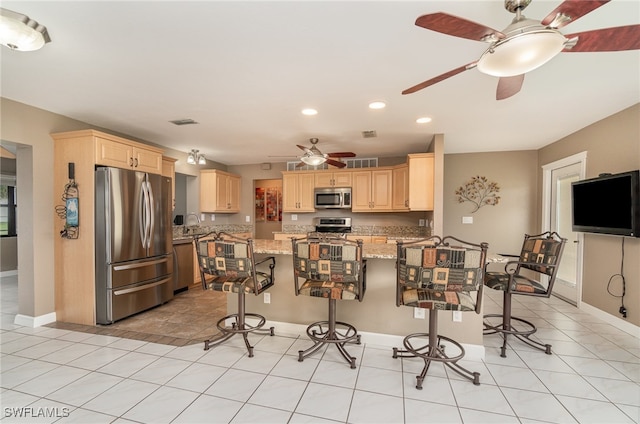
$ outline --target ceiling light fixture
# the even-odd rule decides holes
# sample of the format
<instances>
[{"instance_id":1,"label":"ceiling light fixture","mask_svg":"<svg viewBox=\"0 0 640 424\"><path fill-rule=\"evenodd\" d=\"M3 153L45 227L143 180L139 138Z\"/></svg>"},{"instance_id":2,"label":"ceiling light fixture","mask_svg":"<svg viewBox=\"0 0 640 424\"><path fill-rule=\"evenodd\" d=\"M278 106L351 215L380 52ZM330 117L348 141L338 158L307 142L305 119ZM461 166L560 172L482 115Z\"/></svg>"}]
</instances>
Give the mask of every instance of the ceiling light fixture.
<instances>
[{"instance_id":1,"label":"ceiling light fixture","mask_svg":"<svg viewBox=\"0 0 640 424\"><path fill-rule=\"evenodd\" d=\"M301 157L301 161L308 165L315 166L321 165L322 164L326 162L326 158L324 156L320 155L321 156L315 155L305 155Z\"/></svg>"},{"instance_id":2,"label":"ceiling light fixture","mask_svg":"<svg viewBox=\"0 0 640 424\"><path fill-rule=\"evenodd\" d=\"M0 8L0 43L12 50L23 51L31 51L38 50L51 40L48 34L46 27L33 20L27 16L4 8Z\"/></svg>"},{"instance_id":3,"label":"ceiling light fixture","mask_svg":"<svg viewBox=\"0 0 640 424\"><path fill-rule=\"evenodd\" d=\"M317 115L318 113L319 112L315 109L311 108L306 108L302 110L302 114L309 116Z\"/></svg>"},{"instance_id":4,"label":"ceiling light fixture","mask_svg":"<svg viewBox=\"0 0 640 424\"><path fill-rule=\"evenodd\" d=\"M428 123L432 121L432 118L428 117L421 117L417 119L416 118L416 122L420 124Z\"/></svg>"},{"instance_id":5,"label":"ceiling light fixture","mask_svg":"<svg viewBox=\"0 0 640 424\"><path fill-rule=\"evenodd\" d=\"M535 20L529 19L523 19L511 24L503 31L506 37L493 43L482 55L477 63L478 70L486 74L499 77L507 77L525 74L541 66L553 58L564 49L569 41L559 31L545 27Z\"/></svg>"},{"instance_id":6,"label":"ceiling light fixture","mask_svg":"<svg viewBox=\"0 0 640 424\"><path fill-rule=\"evenodd\" d=\"M369 104L369 108L372 109L382 109L386 107L386 103L382 101L374 101Z\"/></svg>"},{"instance_id":7,"label":"ceiling light fixture","mask_svg":"<svg viewBox=\"0 0 640 424\"><path fill-rule=\"evenodd\" d=\"M194 164L202 165L206 165L206 159L204 155L199 153L199 150L195 149L192 149L190 153L188 154L187 159L187 163L189 164L196 165Z\"/></svg>"}]
</instances>

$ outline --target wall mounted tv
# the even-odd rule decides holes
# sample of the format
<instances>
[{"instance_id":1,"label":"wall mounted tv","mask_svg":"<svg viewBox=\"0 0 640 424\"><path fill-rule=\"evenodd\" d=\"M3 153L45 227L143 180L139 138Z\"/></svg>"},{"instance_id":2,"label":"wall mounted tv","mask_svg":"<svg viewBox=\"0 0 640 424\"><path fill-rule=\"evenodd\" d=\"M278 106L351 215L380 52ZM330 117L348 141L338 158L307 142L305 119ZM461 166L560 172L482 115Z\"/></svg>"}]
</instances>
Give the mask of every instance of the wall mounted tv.
<instances>
[{"instance_id":1,"label":"wall mounted tv","mask_svg":"<svg viewBox=\"0 0 640 424\"><path fill-rule=\"evenodd\" d=\"M596 233L635 237L640 237L640 195L639 170L615 174L603 174L597 178L583 180L572 183L572 230L576 232Z\"/></svg>"}]
</instances>

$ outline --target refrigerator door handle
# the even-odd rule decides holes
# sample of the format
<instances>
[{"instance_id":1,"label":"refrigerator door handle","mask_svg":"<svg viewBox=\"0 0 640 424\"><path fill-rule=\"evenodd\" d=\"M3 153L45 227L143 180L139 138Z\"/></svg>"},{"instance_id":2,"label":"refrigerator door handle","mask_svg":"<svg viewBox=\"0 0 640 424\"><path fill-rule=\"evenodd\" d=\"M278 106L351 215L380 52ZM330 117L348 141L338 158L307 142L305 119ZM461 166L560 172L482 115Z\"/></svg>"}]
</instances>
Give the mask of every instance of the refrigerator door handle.
<instances>
[{"instance_id":1,"label":"refrigerator door handle","mask_svg":"<svg viewBox=\"0 0 640 424\"><path fill-rule=\"evenodd\" d=\"M154 199L153 190L150 182L147 182L148 194L148 206L149 212L148 233L147 248L150 248L154 232L155 220Z\"/></svg>"},{"instance_id":2,"label":"refrigerator door handle","mask_svg":"<svg viewBox=\"0 0 640 424\"><path fill-rule=\"evenodd\" d=\"M146 267L151 265L155 265L163 263L168 262L168 257L151 261L139 262L138 263L121 265L114 266L114 271L118 271L127 270Z\"/></svg>"},{"instance_id":3,"label":"refrigerator door handle","mask_svg":"<svg viewBox=\"0 0 640 424\"><path fill-rule=\"evenodd\" d=\"M143 248L146 248L146 240L148 232L146 230L145 218L146 216L146 194L145 190L146 188L144 182L140 186L140 202L138 206L139 227L140 235L140 239Z\"/></svg>"}]
</instances>

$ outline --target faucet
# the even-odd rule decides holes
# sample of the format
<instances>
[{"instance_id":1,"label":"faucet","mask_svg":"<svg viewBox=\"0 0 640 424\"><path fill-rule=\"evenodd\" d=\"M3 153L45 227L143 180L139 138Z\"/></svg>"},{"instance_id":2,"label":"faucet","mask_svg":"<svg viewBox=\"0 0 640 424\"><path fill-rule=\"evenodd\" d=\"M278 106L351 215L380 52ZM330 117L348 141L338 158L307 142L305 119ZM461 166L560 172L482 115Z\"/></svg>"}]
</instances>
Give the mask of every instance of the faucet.
<instances>
[{"instance_id":1,"label":"faucet","mask_svg":"<svg viewBox=\"0 0 640 424\"><path fill-rule=\"evenodd\" d=\"M198 225L202 222L201 221L197 214L193 213L188 213L185 219L185 224L183 228L183 233L186 234L189 232L188 225L189 217L193 216L194 217L196 218L196 225Z\"/></svg>"}]
</instances>

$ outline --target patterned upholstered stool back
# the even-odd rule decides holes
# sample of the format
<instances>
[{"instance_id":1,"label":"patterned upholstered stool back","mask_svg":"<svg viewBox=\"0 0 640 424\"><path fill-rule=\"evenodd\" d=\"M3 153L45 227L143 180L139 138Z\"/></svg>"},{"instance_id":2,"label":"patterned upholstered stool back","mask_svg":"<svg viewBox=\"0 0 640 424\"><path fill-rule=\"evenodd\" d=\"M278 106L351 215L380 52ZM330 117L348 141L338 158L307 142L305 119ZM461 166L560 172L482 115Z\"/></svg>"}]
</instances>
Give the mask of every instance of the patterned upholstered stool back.
<instances>
[{"instance_id":1,"label":"patterned upholstered stool back","mask_svg":"<svg viewBox=\"0 0 640 424\"><path fill-rule=\"evenodd\" d=\"M202 274L203 288L227 292L241 292L258 294L262 289L263 284L268 283L261 278L261 274L254 271L254 258L251 238L247 240L232 238L227 240L218 235L213 239L197 241L197 250L200 270ZM213 278L206 278L207 274Z\"/></svg>"},{"instance_id":2,"label":"patterned upholstered stool back","mask_svg":"<svg viewBox=\"0 0 640 424\"><path fill-rule=\"evenodd\" d=\"M436 236L431 238L408 243L398 242L397 249L397 307L401 305L431 309L471 311L479 312L480 304L479 299L483 285L483 274L488 244L484 243L477 245L462 241L452 237L440 238Z\"/></svg>"},{"instance_id":3,"label":"patterned upholstered stool back","mask_svg":"<svg viewBox=\"0 0 640 424\"><path fill-rule=\"evenodd\" d=\"M566 240L561 238L557 233L548 233L532 236L526 234L519 260L521 262L520 267L529 269L550 276L554 276L561 257Z\"/></svg>"},{"instance_id":4,"label":"patterned upholstered stool back","mask_svg":"<svg viewBox=\"0 0 640 424\"><path fill-rule=\"evenodd\" d=\"M362 240L352 241L340 238L323 237L292 240L293 265L296 288L296 295L300 294L319 297L325 297L337 299L355 299L362 300L365 288L364 273L364 264L362 256ZM300 285L297 279L306 280Z\"/></svg>"}]
</instances>

